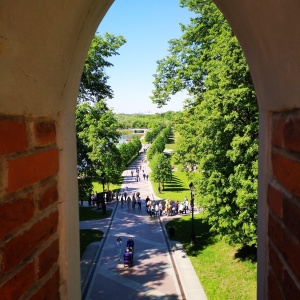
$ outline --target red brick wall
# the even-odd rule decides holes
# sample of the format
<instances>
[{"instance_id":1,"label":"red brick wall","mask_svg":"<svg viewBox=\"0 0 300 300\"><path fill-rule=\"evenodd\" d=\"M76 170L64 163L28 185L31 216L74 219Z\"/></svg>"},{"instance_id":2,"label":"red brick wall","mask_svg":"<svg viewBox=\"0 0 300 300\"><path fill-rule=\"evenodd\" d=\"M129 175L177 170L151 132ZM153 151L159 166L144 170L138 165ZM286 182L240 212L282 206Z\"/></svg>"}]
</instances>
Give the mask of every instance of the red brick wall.
<instances>
[{"instance_id":1,"label":"red brick wall","mask_svg":"<svg viewBox=\"0 0 300 300\"><path fill-rule=\"evenodd\" d=\"M22 295L23 299L59 299L59 268L58 264L59 242L57 230L58 226L58 207L57 175L59 168L59 156L56 144L55 120L18 117L0 116L0 240L0 299L19 299Z\"/></svg>"},{"instance_id":2,"label":"red brick wall","mask_svg":"<svg viewBox=\"0 0 300 300\"><path fill-rule=\"evenodd\" d=\"M300 299L300 111L293 111L291 112L279 113L273 114L272 125L272 148L271 152L272 174L273 175L268 188L268 200L269 212L268 231L269 253L268 290L268 299Z\"/></svg>"}]
</instances>

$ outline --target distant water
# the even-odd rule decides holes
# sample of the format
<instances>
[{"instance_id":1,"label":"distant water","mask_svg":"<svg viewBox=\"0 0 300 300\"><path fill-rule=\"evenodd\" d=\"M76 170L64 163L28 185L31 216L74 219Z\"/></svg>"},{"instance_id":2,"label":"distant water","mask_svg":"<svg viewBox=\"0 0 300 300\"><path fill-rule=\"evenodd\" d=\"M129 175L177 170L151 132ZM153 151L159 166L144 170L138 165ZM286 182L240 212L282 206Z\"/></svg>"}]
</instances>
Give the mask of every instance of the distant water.
<instances>
[{"instance_id":1,"label":"distant water","mask_svg":"<svg viewBox=\"0 0 300 300\"><path fill-rule=\"evenodd\" d=\"M120 136L118 145L122 145L121 144L130 142L134 137L138 137L140 138L145 134L125 134Z\"/></svg>"}]
</instances>

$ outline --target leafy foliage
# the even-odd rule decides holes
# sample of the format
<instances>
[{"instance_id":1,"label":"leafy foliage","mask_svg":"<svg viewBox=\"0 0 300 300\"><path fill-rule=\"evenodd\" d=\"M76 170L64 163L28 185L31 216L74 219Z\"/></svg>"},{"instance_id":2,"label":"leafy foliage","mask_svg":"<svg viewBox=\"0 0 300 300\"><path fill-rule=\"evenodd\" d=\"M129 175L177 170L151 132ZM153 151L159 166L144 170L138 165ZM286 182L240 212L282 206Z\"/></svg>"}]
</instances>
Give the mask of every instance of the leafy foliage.
<instances>
[{"instance_id":1,"label":"leafy foliage","mask_svg":"<svg viewBox=\"0 0 300 300\"><path fill-rule=\"evenodd\" d=\"M118 125L116 120L103 99L108 98L112 98L113 94L111 87L107 83L108 77L105 73L105 68L114 66L106 59L114 55L118 55L117 50L127 41L121 36L115 36L107 33L103 36L95 36L90 46L82 74L78 98L78 103L76 113L77 160L79 190L79 197L82 199L91 194L93 189L93 181L98 180L103 171L106 175L105 180L107 184L117 182L119 177L122 163L120 154L115 144L118 138L117 129Z\"/></svg>"},{"instance_id":2,"label":"leafy foliage","mask_svg":"<svg viewBox=\"0 0 300 300\"><path fill-rule=\"evenodd\" d=\"M108 109L104 101L100 101L93 105L86 103L77 106L76 117L78 156L78 171L79 177L84 179L86 184L82 186L80 181L79 186L80 196L91 194L93 188L91 183L95 180L100 180L100 176L103 171L106 175L105 183L116 183L118 180L121 173L122 167L121 155L116 146L119 135L117 131L118 125L111 110Z\"/></svg>"},{"instance_id":3,"label":"leafy foliage","mask_svg":"<svg viewBox=\"0 0 300 300\"><path fill-rule=\"evenodd\" d=\"M234 243L249 245L256 245L257 198L258 122L258 110L256 98L249 70L244 56L236 38L224 18L212 2L207 0L182 0L181 3L197 14L186 27L182 25L183 36L179 39L170 40L169 55L158 62L157 72L154 83L155 87L152 98L154 102L161 106L166 104L171 95L183 89L187 89L192 98L186 104L185 110L176 118L175 129L179 134L175 157L176 161L181 161L184 165L189 166L189 175L196 188L196 201L203 207L212 230ZM195 165L197 170L193 171Z\"/></svg>"},{"instance_id":4,"label":"leafy foliage","mask_svg":"<svg viewBox=\"0 0 300 300\"><path fill-rule=\"evenodd\" d=\"M91 43L86 60L82 74L78 98L79 103L87 101L96 102L103 99L109 98L109 99L113 98L113 92L111 88L107 83L109 78L105 72L105 68L114 66L106 59L112 56L120 54L116 51L127 42L123 36L116 36L105 32L104 36L99 35L95 35Z\"/></svg>"},{"instance_id":5,"label":"leafy foliage","mask_svg":"<svg viewBox=\"0 0 300 300\"><path fill-rule=\"evenodd\" d=\"M145 141L148 143L152 143L164 127L165 126L157 125L152 128L152 129L147 131L145 135Z\"/></svg>"},{"instance_id":6,"label":"leafy foliage","mask_svg":"<svg viewBox=\"0 0 300 300\"><path fill-rule=\"evenodd\" d=\"M170 137L172 128L171 129L171 125L168 125L155 139L151 145L147 152L147 157L150 161L154 155L158 153L163 153L164 149L169 137Z\"/></svg>"},{"instance_id":7,"label":"leafy foliage","mask_svg":"<svg viewBox=\"0 0 300 300\"><path fill-rule=\"evenodd\" d=\"M152 114L147 115L141 114L116 114L116 119L118 120L120 129L139 128L153 128L157 126L164 127L171 123L174 117L178 113L170 111L169 112Z\"/></svg>"},{"instance_id":8,"label":"leafy foliage","mask_svg":"<svg viewBox=\"0 0 300 300\"><path fill-rule=\"evenodd\" d=\"M119 146L119 150L121 155L122 161L122 166L123 168L127 166L132 160L134 157L138 156L140 150L142 146L142 144L139 138L135 137L133 140L128 143L124 143Z\"/></svg>"},{"instance_id":9,"label":"leafy foliage","mask_svg":"<svg viewBox=\"0 0 300 300\"><path fill-rule=\"evenodd\" d=\"M164 184L172 179L172 170L171 165L170 158L163 153L157 153L153 158L151 161L150 168L151 166L152 174L151 179L155 182L157 182L162 183L163 189L164 191Z\"/></svg>"}]
</instances>

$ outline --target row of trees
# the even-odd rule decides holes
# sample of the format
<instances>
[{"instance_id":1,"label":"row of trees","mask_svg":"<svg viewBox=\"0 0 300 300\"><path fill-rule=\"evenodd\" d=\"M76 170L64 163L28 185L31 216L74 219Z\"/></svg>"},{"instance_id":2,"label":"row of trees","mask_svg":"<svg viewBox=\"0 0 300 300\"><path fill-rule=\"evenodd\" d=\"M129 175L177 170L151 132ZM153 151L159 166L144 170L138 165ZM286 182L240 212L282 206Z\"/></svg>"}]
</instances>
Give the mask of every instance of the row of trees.
<instances>
[{"instance_id":1,"label":"row of trees","mask_svg":"<svg viewBox=\"0 0 300 300\"><path fill-rule=\"evenodd\" d=\"M174 117L177 113L175 112L170 111L164 113L147 115L141 114L116 114L116 119L118 120L119 126L120 129L139 128L152 128L158 125L164 127L168 125L172 121Z\"/></svg>"},{"instance_id":2,"label":"row of trees","mask_svg":"<svg viewBox=\"0 0 300 300\"><path fill-rule=\"evenodd\" d=\"M138 137L134 137L129 143L125 143L121 144L119 148L118 148L121 154L122 161L122 165L123 169L132 162L132 160L138 156L140 151L142 147L142 144L139 138Z\"/></svg>"},{"instance_id":3,"label":"row of trees","mask_svg":"<svg viewBox=\"0 0 300 300\"><path fill-rule=\"evenodd\" d=\"M145 135L145 138L144 138L147 143L152 143L163 129L164 127L164 126L159 124L155 124L151 129L152 130L148 130Z\"/></svg>"},{"instance_id":4,"label":"row of trees","mask_svg":"<svg viewBox=\"0 0 300 300\"><path fill-rule=\"evenodd\" d=\"M175 129L179 135L175 157L179 162L193 166L197 165L197 170L188 173L196 188L196 202L205 209L206 216L213 230L231 242L249 246L256 245L258 166L258 109L256 97L249 70L241 48L229 25L213 3L209 0L180 0L181 4L196 14L187 26L181 25L183 34L180 39L174 39L169 42L169 55L158 62L157 71L154 83L155 88L152 98L159 106L163 106L170 100L170 96L184 89L188 91L190 98L186 100L185 109L175 121Z\"/></svg>"},{"instance_id":5,"label":"row of trees","mask_svg":"<svg viewBox=\"0 0 300 300\"><path fill-rule=\"evenodd\" d=\"M151 145L147 152L147 159L150 160L152 159L155 154L159 153L163 153L166 145L171 134L172 130L172 129L171 125L169 125L162 131L161 131L159 135L157 135L155 139Z\"/></svg>"},{"instance_id":6,"label":"row of trees","mask_svg":"<svg viewBox=\"0 0 300 300\"><path fill-rule=\"evenodd\" d=\"M154 182L159 182L159 193L160 191L160 182L162 185L162 189L164 189L164 183L172 179L172 172L170 156L165 154L164 151L165 147L172 132L172 127L170 123L155 139L150 147L147 152L147 158L150 162L150 167L152 171L151 178Z\"/></svg>"},{"instance_id":7,"label":"row of trees","mask_svg":"<svg viewBox=\"0 0 300 300\"><path fill-rule=\"evenodd\" d=\"M93 193L93 181L100 182L104 179L108 190L110 183L117 183L123 170L124 165L127 163L127 157L124 162L124 154L116 147L120 136L117 130L119 125L113 113L106 104L106 99L113 98L113 92L107 81L109 77L105 74L105 68L114 66L106 59L114 55L118 55L117 50L127 41L121 36L115 36L108 33L103 36L95 36L92 41L86 60L81 80L76 112L77 148L77 161L79 189L79 197L82 199Z\"/></svg>"}]
</instances>

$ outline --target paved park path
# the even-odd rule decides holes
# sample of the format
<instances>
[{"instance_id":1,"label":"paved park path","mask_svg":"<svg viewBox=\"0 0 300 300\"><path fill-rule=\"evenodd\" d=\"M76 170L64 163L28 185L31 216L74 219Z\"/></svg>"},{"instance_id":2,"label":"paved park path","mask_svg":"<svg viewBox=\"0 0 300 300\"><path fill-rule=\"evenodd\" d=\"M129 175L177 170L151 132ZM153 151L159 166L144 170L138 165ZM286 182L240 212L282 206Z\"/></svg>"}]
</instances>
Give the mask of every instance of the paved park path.
<instances>
[{"instance_id":1,"label":"paved park path","mask_svg":"<svg viewBox=\"0 0 300 300\"><path fill-rule=\"evenodd\" d=\"M147 174L150 170L145 160L145 155L143 152L130 167L123 172L124 179L122 187L127 189L129 195L134 191L139 191L142 199L142 208L127 206L126 201L122 206L120 202L113 202L107 206L114 210L110 218L100 220L80 222L80 229L92 228L101 230L105 233L101 242L91 244L83 255L81 263L82 283L82 300L117 299L128 300L137 299L147 300L158 299L177 299L198 300L207 299L194 270L180 243L170 241L164 228L166 222L170 220L170 217L150 218L146 213L144 200L148 196L152 199L158 200L153 191L150 182L141 177L141 181L137 182L135 177L131 177L131 171L141 166ZM127 239L131 236L134 240L135 244L134 263L133 267L124 267L123 261L119 262L115 252L116 237L121 237L123 244L122 254L124 253Z\"/></svg>"}]
</instances>

